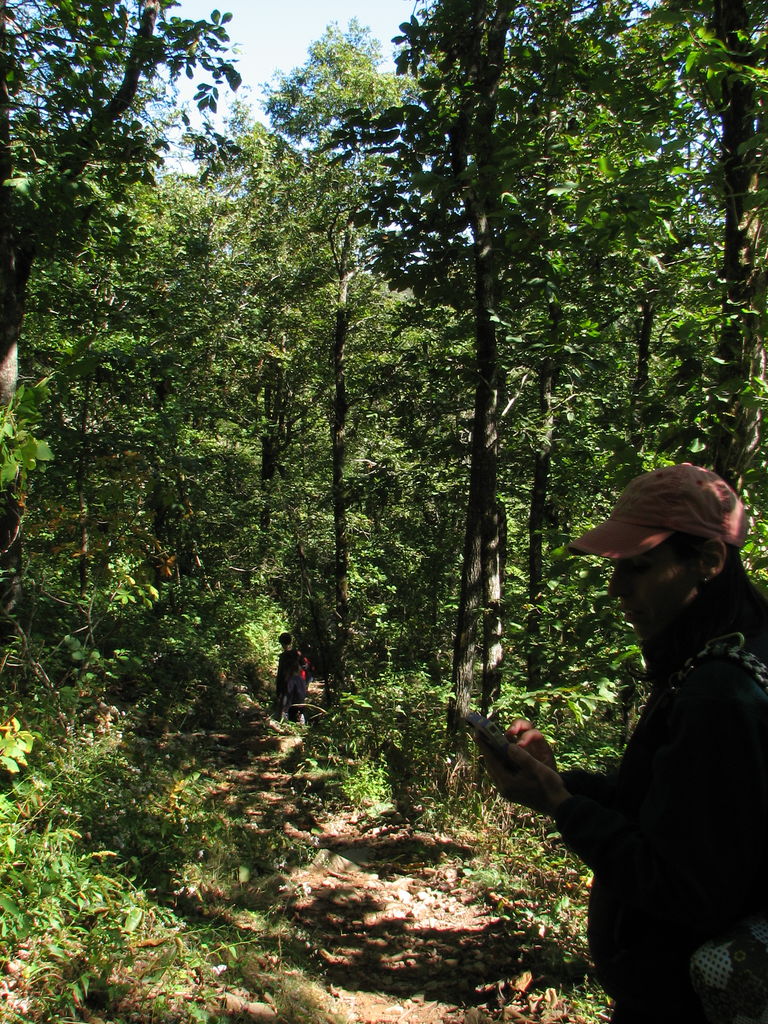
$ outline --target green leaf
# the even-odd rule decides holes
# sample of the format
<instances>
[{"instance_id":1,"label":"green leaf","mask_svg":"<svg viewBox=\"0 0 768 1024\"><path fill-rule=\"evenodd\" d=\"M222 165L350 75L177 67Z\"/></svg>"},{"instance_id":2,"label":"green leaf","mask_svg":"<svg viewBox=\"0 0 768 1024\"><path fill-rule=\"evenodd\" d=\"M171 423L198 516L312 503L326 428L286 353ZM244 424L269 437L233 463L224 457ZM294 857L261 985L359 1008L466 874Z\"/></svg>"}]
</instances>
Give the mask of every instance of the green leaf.
<instances>
[{"instance_id":1,"label":"green leaf","mask_svg":"<svg viewBox=\"0 0 768 1024\"><path fill-rule=\"evenodd\" d=\"M55 458L54 454L47 442L38 440L36 443L37 447L36 458L38 462L44 462L53 461Z\"/></svg>"},{"instance_id":2,"label":"green leaf","mask_svg":"<svg viewBox=\"0 0 768 1024\"><path fill-rule=\"evenodd\" d=\"M6 912L17 918L23 918L24 914L20 907L16 903L3 893L0 893L0 907Z\"/></svg>"},{"instance_id":3,"label":"green leaf","mask_svg":"<svg viewBox=\"0 0 768 1024\"><path fill-rule=\"evenodd\" d=\"M130 910L126 916L123 927L124 931L130 934L136 931L141 924L144 918L144 912L139 908L135 907Z\"/></svg>"},{"instance_id":4,"label":"green leaf","mask_svg":"<svg viewBox=\"0 0 768 1024\"><path fill-rule=\"evenodd\" d=\"M21 468L19 463L11 457L6 457L0 466L0 486L7 486L15 481Z\"/></svg>"},{"instance_id":5,"label":"green leaf","mask_svg":"<svg viewBox=\"0 0 768 1024\"><path fill-rule=\"evenodd\" d=\"M613 177L615 173L615 170L608 157L601 155L598 159L598 168L603 174L609 177Z\"/></svg>"},{"instance_id":6,"label":"green leaf","mask_svg":"<svg viewBox=\"0 0 768 1024\"><path fill-rule=\"evenodd\" d=\"M27 176L20 176L7 179L2 183L6 187L12 188L24 195L28 194L30 189L31 179Z\"/></svg>"}]
</instances>

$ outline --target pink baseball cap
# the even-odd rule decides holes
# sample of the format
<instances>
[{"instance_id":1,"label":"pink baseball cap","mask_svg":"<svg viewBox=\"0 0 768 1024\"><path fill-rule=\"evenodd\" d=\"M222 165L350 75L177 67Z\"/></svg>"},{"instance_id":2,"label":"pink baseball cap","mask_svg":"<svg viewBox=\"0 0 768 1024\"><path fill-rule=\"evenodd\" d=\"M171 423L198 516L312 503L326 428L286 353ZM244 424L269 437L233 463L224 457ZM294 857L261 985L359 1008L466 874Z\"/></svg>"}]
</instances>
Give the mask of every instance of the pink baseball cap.
<instances>
[{"instance_id":1,"label":"pink baseball cap","mask_svg":"<svg viewBox=\"0 0 768 1024\"><path fill-rule=\"evenodd\" d=\"M743 504L726 482L715 473L687 463L648 472L633 479L622 493L608 519L569 543L568 547L577 552L594 554L610 558L631 558L655 547L676 531L708 539L719 539L738 548L744 545L747 529L747 519Z\"/></svg>"}]
</instances>

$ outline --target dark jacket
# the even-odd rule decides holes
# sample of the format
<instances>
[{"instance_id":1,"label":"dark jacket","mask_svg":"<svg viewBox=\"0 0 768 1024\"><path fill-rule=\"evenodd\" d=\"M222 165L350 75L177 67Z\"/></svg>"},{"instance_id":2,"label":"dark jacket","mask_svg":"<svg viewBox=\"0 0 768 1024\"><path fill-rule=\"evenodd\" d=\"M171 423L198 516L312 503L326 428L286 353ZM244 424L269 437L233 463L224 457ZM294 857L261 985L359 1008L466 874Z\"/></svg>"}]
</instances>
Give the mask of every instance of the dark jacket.
<instances>
[{"instance_id":1,"label":"dark jacket","mask_svg":"<svg viewBox=\"0 0 768 1024\"><path fill-rule=\"evenodd\" d=\"M279 656L276 674L275 685L276 693L278 700L286 694L287 682L294 668L299 662L299 652L295 649L283 650Z\"/></svg>"},{"instance_id":2,"label":"dark jacket","mask_svg":"<svg viewBox=\"0 0 768 1024\"><path fill-rule=\"evenodd\" d=\"M627 746L618 773L613 777L577 772L562 773L566 786L573 795L558 809L557 824L565 841L595 873L590 903L590 945L600 981L617 1002L616 1021L645 1021L696 1024L705 1020L689 982L688 960L695 947L750 911L768 906L768 697L747 671L726 659L708 660L693 670L676 691L667 684L657 685ZM768 663L768 634L746 646Z\"/></svg>"}]
</instances>

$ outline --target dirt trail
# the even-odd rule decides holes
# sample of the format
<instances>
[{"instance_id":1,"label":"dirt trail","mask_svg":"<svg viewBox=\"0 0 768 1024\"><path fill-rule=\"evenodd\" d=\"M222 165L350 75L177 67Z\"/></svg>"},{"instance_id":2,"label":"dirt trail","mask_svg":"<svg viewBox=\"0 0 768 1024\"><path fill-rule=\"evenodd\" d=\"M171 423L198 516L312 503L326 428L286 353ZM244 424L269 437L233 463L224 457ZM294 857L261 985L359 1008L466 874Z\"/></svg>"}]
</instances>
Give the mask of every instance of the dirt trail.
<instances>
[{"instance_id":1,"label":"dirt trail","mask_svg":"<svg viewBox=\"0 0 768 1024\"><path fill-rule=\"evenodd\" d=\"M535 987L530 967L542 945L528 924L519 928L496 913L488 893L468 881L461 869L474 852L448 836L422 831L394 812L372 821L354 810L330 816L314 793L318 782L290 767L301 763L301 736L255 713L251 726L236 736L219 737L222 754L218 795L247 817L250 827L268 837L277 828L290 840L318 848L310 864L286 869L263 890L262 898L269 899L308 937L331 997L352 1024L482 1024L487 1021L532 1022L584 1022L571 1013L540 976ZM258 901L258 880L254 881L253 898Z\"/></svg>"}]
</instances>

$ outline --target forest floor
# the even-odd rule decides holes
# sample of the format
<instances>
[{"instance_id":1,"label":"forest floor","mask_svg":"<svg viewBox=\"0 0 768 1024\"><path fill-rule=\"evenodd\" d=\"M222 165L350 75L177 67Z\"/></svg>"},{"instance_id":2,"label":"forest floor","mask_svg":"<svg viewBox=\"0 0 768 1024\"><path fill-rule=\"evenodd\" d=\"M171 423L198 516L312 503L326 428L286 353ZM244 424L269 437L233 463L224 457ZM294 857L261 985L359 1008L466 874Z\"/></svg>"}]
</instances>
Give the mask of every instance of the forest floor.
<instances>
[{"instance_id":1,"label":"forest floor","mask_svg":"<svg viewBox=\"0 0 768 1024\"><path fill-rule=\"evenodd\" d=\"M225 915L231 926L250 912L284 920L292 937L301 936L312 975L318 979L327 1003L316 1019L342 1024L481 1024L488 1021L589 1024L604 1018L601 1004L585 1016L576 1010L568 993L583 992L588 968L583 956L566 956L525 904L525 893L513 901L475 880L478 852L468 839L424 830L393 808L370 813L352 808L330 810L319 796L324 782L302 754L302 729L275 722L255 707L238 731L207 735L216 755L210 771L211 797L267 840L275 830L306 853L298 866L284 865L278 873L242 876L235 905L221 893L194 887L179 899L196 903L196 913L209 917ZM283 1021L278 1003L269 998L267 984L258 995L244 988L222 989L222 1001L235 1019L266 1024ZM279 957L261 959L258 973L262 981L281 968Z\"/></svg>"}]
</instances>

